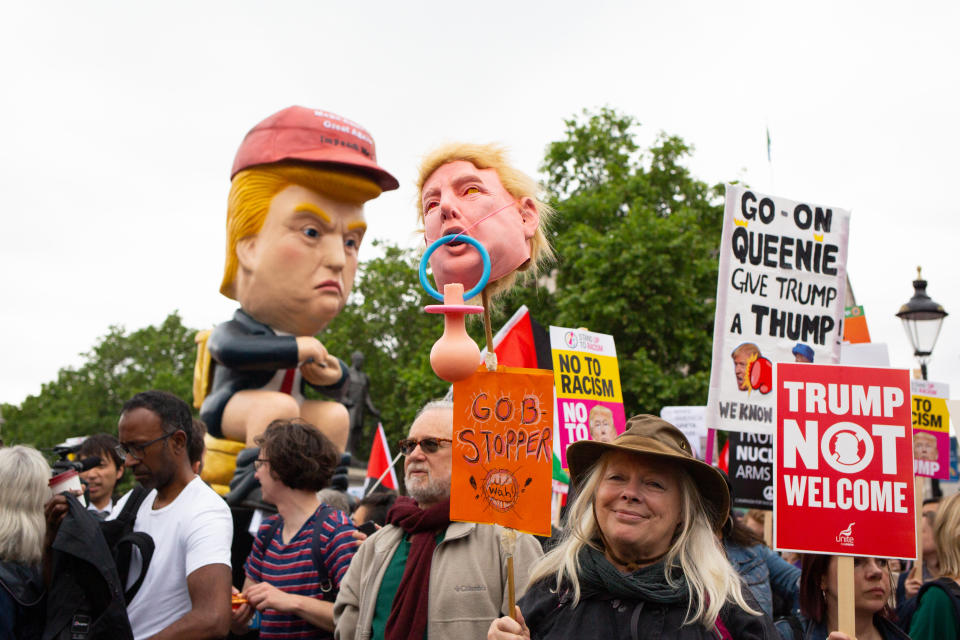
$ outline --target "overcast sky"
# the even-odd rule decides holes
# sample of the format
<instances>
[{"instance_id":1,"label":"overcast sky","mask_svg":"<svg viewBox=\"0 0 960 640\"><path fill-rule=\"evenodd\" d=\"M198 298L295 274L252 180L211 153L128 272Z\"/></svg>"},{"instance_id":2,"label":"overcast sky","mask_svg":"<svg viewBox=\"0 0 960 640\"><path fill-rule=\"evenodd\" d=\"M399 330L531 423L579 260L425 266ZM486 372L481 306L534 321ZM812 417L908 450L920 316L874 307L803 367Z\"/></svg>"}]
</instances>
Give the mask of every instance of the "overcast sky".
<instances>
[{"instance_id":1,"label":"overcast sky","mask_svg":"<svg viewBox=\"0 0 960 640\"><path fill-rule=\"evenodd\" d=\"M639 139L646 145L660 130L679 135L696 148L688 166L704 181L744 180L759 191L852 210L848 271L858 303L864 306L873 341L888 343L893 366L913 367L912 353L895 312L910 298L917 265L922 265L931 296L949 310L929 375L960 390L960 281L956 258L960 236L960 206L957 201L960 85L960 6L956 3L842 3L594 2L232 2L54 2L6 4L0 24L0 212L0 401L17 404L80 358L113 323L133 330L159 322L177 308L189 327L209 327L228 318L236 304L218 295L223 258L225 205L233 154L249 127L292 103L337 112L366 126L376 140L380 163L398 177L402 186L368 205L369 237L414 244L413 180L420 155L445 140L494 141L508 144L518 165L534 174L548 142L561 138L565 120L586 107L610 106L640 120ZM772 133L772 167L767 161L765 127Z\"/></svg>"}]
</instances>

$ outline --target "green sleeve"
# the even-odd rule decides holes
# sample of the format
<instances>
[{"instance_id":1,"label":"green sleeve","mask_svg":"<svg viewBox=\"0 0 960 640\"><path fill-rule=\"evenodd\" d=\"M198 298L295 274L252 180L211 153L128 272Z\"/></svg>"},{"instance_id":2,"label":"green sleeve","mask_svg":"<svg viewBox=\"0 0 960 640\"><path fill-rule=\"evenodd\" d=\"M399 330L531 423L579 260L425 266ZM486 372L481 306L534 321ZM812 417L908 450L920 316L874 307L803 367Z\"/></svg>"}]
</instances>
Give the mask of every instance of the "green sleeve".
<instances>
[{"instance_id":1,"label":"green sleeve","mask_svg":"<svg viewBox=\"0 0 960 640\"><path fill-rule=\"evenodd\" d=\"M958 626L951 597L942 589L938 587L930 587L923 595L916 611L912 616L909 634L912 640L958 640L957 626Z\"/></svg>"}]
</instances>

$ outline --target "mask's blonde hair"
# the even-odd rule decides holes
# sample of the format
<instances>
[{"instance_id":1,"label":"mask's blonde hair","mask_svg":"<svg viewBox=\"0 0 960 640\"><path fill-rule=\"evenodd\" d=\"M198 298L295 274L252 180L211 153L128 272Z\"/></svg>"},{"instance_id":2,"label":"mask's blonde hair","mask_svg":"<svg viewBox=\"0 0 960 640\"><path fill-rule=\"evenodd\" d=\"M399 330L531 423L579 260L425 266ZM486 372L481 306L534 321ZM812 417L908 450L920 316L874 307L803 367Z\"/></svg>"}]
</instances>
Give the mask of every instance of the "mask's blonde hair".
<instances>
[{"instance_id":1,"label":"mask's blonde hair","mask_svg":"<svg viewBox=\"0 0 960 640\"><path fill-rule=\"evenodd\" d=\"M259 233L266 219L272 199L288 186L297 185L341 201L357 204L361 204L380 195L381 188L368 178L355 174L341 172L302 163L279 163L259 166L239 172L233 179L228 199L226 234L226 258L224 276L219 292L232 299L236 299L235 283L238 264L235 245L242 239Z\"/></svg>"},{"instance_id":2,"label":"mask's blonde hair","mask_svg":"<svg viewBox=\"0 0 960 640\"><path fill-rule=\"evenodd\" d=\"M422 233L424 221L424 213L422 209L422 193L424 184L434 172L442 166L457 161L467 161L479 169L495 169L503 188L516 199L531 198L539 215L538 229L531 240L531 258L517 269L535 275L540 267L554 255L544 231L548 225L554 210L538 198L539 187L534 179L509 164L506 149L494 144L448 143L428 153L420 165L417 186L416 204ZM508 290L516 280L517 275L516 271L488 284L487 291L491 296Z\"/></svg>"},{"instance_id":3,"label":"mask's blonde hair","mask_svg":"<svg viewBox=\"0 0 960 640\"><path fill-rule=\"evenodd\" d=\"M50 469L42 453L26 445L0 449L0 561L34 565L40 563L45 527L43 507L50 494L48 484Z\"/></svg>"},{"instance_id":4,"label":"mask's blonde hair","mask_svg":"<svg viewBox=\"0 0 960 640\"><path fill-rule=\"evenodd\" d=\"M681 495L681 526L664 557L665 576L669 585L677 584L668 568L678 565L686 579L689 597L685 624L699 623L711 631L725 602L732 602L751 615L762 615L749 607L743 597L740 577L727 559L713 530L700 494L693 480L684 470L677 467L676 472ZM579 553L585 545L603 551L600 527L594 513L594 498L605 468L613 452L607 452L586 472L578 494L567 515L567 522L561 533L559 543L533 567L528 583L528 587L538 581L552 579L558 592L564 584L573 588L573 607L579 602L581 591L579 583Z\"/></svg>"},{"instance_id":5,"label":"mask's blonde hair","mask_svg":"<svg viewBox=\"0 0 960 640\"><path fill-rule=\"evenodd\" d=\"M956 493L941 501L934 523L934 534L938 549L940 575L956 580L960 578L960 493Z\"/></svg>"}]
</instances>

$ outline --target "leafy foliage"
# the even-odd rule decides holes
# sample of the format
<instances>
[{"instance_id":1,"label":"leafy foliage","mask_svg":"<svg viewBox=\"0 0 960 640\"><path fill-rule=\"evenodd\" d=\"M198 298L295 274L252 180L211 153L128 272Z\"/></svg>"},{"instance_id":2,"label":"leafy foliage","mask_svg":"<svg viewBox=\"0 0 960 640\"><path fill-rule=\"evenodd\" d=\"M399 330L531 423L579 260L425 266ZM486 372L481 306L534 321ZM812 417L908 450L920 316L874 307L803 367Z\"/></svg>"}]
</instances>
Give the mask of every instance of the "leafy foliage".
<instances>
[{"instance_id":1,"label":"leafy foliage","mask_svg":"<svg viewBox=\"0 0 960 640\"><path fill-rule=\"evenodd\" d=\"M89 352L82 354L87 361L80 368L61 368L56 381L44 384L39 395L27 397L19 407L4 405L4 439L7 444L23 443L42 448L51 447L68 437L103 432L115 433L119 412L124 402L138 392L153 388L166 390L188 400L192 397L192 380L195 355L194 330L184 326L179 315L175 310L158 326L150 326L127 334L122 327L112 326Z\"/></svg>"},{"instance_id":2,"label":"leafy foliage","mask_svg":"<svg viewBox=\"0 0 960 640\"><path fill-rule=\"evenodd\" d=\"M566 121L565 139L549 145L541 171L547 176L545 185L557 215L550 235L558 257L553 295L529 287L513 291L503 307L511 309L524 302L541 323L585 328L615 336L627 416L640 412L658 413L663 405L705 404L711 362L718 251L722 219L722 202L718 191L693 178L681 162L692 150L680 138L661 134L652 148L640 153L634 139L635 119L606 109Z\"/></svg>"}]
</instances>

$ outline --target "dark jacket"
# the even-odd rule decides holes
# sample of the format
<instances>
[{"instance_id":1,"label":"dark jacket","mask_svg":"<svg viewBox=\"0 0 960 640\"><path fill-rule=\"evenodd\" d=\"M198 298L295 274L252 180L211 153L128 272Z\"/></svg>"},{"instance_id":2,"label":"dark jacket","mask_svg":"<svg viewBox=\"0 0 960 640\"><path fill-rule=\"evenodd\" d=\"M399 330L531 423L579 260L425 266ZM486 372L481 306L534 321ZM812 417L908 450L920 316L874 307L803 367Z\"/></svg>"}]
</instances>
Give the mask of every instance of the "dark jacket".
<instances>
[{"instance_id":1,"label":"dark jacket","mask_svg":"<svg viewBox=\"0 0 960 640\"><path fill-rule=\"evenodd\" d=\"M687 611L685 604L663 604L641 600L629 601L608 597L582 598L576 606L572 606L572 590L564 588L558 594L550 591L554 578L534 583L518 602L533 639L548 638L552 640L599 638L606 640L658 640L662 639L683 640L716 639L720 636L698 624L682 625ZM768 617L751 615L729 603L722 609L720 617L732 637L738 640L778 640L779 636ZM752 607L759 609L752 595L745 591L744 597Z\"/></svg>"},{"instance_id":2,"label":"dark jacket","mask_svg":"<svg viewBox=\"0 0 960 640\"><path fill-rule=\"evenodd\" d=\"M293 369L299 365L297 344L294 336L278 336L269 325L258 322L239 308L232 320L219 324L211 333L207 345L213 361L213 382L200 410L200 417L213 437L223 438L221 424L222 415L228 401L238 391L261 388L267 384L279 369ZM341 378L336 384L324 387L312 386L321 391L335 391L343 386L348 374L347 366L340 360Z\"/></svg>"},{"instance_id":3,"label":"dark jacket","mask_svg":"<svg viewBox=\"0 0 960 640\"><path fill-rule=\"evenodd\" d=\"M33 640L39 638L42 630L44 617L43 604L44 592L39 568L26 566L10 562L0 562L0 638L16 640Z\"/></svg>"},{"instance_id":4,"label":"dark jacket","mask_svg":"<svg viewBox=\"0 0 960 640\"><path fill-rule=\"evenodd\" d=\"M101 531L100 522L72 496L67 495L69 510L61 523L51 551L51 578L47 599L48 617L42 640L68 638L132 640L133 636L127 616L123 591L113 556Z\"/></svg>"},{"instance_id":5,"label":"dark jacket","mask_svg":"<svg viewBox=\"0 0 960 640\"><path fill-rule=\"evenodd\" d=\"M909 636L892 621L876 613L873 620L874 625L879 631L883 640L910 640ZM825 624L815 622L808 619L804 621L804 633L802 638L796 638L792 639L784 635L785 640L825 640L829 634Z\"/></svg>"}]
</instances>

